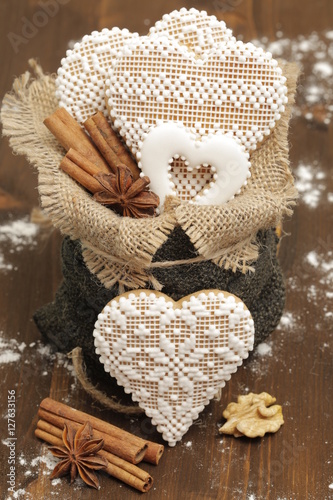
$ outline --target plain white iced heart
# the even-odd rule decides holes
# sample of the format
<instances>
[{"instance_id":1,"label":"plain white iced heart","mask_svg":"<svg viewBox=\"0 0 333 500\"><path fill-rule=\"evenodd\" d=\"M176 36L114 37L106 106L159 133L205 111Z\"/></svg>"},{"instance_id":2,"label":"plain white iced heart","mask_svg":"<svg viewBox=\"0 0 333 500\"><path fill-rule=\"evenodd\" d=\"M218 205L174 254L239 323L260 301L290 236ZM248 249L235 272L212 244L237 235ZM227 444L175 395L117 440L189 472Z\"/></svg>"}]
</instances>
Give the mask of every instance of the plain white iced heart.
<instances>
[{"instance_id":1,"label":"plain white iced heart","mask_svg":"<svg viewBox=\"0 0 333 500\"><path fill-rule=\"evenodd\" d=\"M170 172L170 159L176 156L184 156L188 163L188 171L202 164L207 164L213 167L215 172L214 178L216 182L211 182L209 187L194 197L195 203L203 205L220 205L230 200L246 182L250 174L248 156L233 137L218 134L210 136L204 141L196 141L185 128L174 123L162 123L151 130L144 139L141 148L141 159L139 165L145 175L150 178L151 190L159 196L162 206L166 195L176 195Z\"/></svg>"},{"instance_id":2,"label":"plain white iced heart","mask_svg":"<svg viewBox=\"0 0 333 500\"><path fill-rule=\"evenodd\" d=\"M99 315L94 330L96 352L106 369L143 409L171 447L182 438L198 415L241 364L253 347L254 335L254 324L250 313L242 301L233 295L217 290L206 290L198 292L175 302L165 294L148 290L140 290L133 292L128 292L110 301Z\"/></svg>"}]
</instances>

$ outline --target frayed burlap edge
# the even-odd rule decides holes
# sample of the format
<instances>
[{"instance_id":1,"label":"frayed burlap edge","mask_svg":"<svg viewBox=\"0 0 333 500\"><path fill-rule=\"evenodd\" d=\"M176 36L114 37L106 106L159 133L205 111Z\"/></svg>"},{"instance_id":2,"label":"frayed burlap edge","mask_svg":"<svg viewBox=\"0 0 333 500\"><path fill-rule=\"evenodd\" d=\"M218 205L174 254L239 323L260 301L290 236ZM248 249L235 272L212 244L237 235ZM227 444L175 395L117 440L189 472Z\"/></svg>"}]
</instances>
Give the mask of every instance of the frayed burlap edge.
<instances>
[{"instance_id":1,"label":"frayed burlap edge","mask_svg":"<svg viewBox=\"0 0 333 500\"><path fill-rule=\"evenodd\" d=\"M134 220L120 217L96 202L82 188L58 168L64 151L43 124L43 120L57 108L55 93L55 76L45 74L33 59L29 63L35 74L34 78L28 71L15 80L12 91L6 94L2 102L1 115L4 135L10 137L9 142L15 153L26 155L29 161L38 169L41 206L56 227L72 238L81 240L84 260L89 270L95 274L107 289L118 283L121 287L136 288L144 287L149 283L156 289L162 288L150 271L151 262L157 250L167 239L173 228L178 224L184 229L202 258L214 261L219 266L247 272L258 255L256 236L258 230L273 227L279 223L283 217L291 214L297 195L288 163L288 144L287 140L288 126L298 72L297 65L285 64L283 69L288 85L288 104L285 112L272 133L251 156L252 177L239 195L223 206L199 206L182 203L174 197L169 199L162 214L155 218Z\"/></svg>"},{"instance_id":2,"label":"frayed burlap edge","mask_svg":"<svg viewBox=\"0 0 333 500\"><path fill-rule=\"evenodd\" d=\"M221 266L227 269L246 271L250 269L249 263L257 261L259 249L256 243L256 235L259 230L272 228L280 224L284 216L291 216L298 196L293 177L289 169L288 127L300 68L295 64L279 62L287 79L288 93L288 103L284 113L269 137L251 154L251 177L239 196L221 206L210 207L181 204L176 210L176 217L178 222L186 232L199 254Z\"/></svg>"}]
</instances>

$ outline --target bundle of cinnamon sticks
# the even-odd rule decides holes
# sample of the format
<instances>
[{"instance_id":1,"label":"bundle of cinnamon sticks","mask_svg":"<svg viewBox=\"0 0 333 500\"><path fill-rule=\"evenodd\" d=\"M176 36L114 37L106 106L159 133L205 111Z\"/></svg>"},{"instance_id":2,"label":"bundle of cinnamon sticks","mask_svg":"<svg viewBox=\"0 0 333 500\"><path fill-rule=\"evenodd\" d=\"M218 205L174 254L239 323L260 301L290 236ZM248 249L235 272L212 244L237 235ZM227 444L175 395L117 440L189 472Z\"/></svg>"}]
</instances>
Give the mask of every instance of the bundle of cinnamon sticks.
<instances>
[{"instance_id":1,"label":"bundle of cinnamon sticks","mask_svg":"<svg viewBox=\"0 0 333 500\"><path fill-rule=\"evenodd\" d=\"M129 168L134 180L138 179L140 175L140 170L135 161L121 140L111 127L103 113L98 112L84 122L83 124L89 136L85 132L80 125L64 108L58 108L55 112L44 120L44 124L58 140L67 152L60 165L63 170L93 194L101 190L101 186L93 176L99 173L116 173L118 165L124 165Z\"/></svg>"},{"instance_id":2,"label":"bundle of cinnamon sticks","mask_svg":"<svg viewBox=\"0 0 333 500\"><path fill-rule=\"evenodd\" d=\"M41 403L38 412L39 418L35 432L37 437L54 446L59 446L61 443L62 432L65 423L70 424L76 431L84 422L89 422L93 429L93 438L103 438L104 442L103 449L97 453L106 458L108 465L106 472L112 476L142 492L147 492L151 488L153 480L149 473L137 467L138 462L145 461L157 465L164 451L164 446L150 441L145 440L104 421L49 398L45 398Z\"/></svg>"}]
</instances>

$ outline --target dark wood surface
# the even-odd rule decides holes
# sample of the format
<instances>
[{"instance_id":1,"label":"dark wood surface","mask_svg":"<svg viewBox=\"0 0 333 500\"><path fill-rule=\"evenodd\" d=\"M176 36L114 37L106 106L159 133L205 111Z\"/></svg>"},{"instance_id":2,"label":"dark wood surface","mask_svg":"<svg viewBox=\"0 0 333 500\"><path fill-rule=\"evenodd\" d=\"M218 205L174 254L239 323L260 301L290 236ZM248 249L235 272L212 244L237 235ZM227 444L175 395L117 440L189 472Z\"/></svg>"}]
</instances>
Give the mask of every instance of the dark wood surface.
<instances>
[{"instance_id":1,"label":"dark wood surface","mask_svg":"<svg viewBox=\"0 0 333 500\"><path fill-rule=\"evenodd\" d=\"M245 499L259 500L306 499L321 500L333 498L332 415L332 265L332 170L333 126L321 120L329 103L325 98L318 119L305 119L300 107L291 124L291 163L295 170L301 163L311 172L321 172L312 182L309 192L320 184L320 200L315 207L301 199L292 219L283 226L289 236L283 239L280 254L287 285L287 301L284 321L268 340L271 352L265 355L254 354L232 378L223 391L222 401L212 401L176 448L167 448L158 467L143 465L154 477L154 485L148 496L152 499ZM16 390L16 498L63 499L89 498L136 499L139 493L101 474L101 491L95 492L79 484L71 487L66 479L53 486L49 478L48 453L33 435L37 409L41 399L49 395L150 439L161 440L145 417L133 418L123 417L102 409L84 393L75 379L65 358L51 353L44 345L31 317L38 307L52 300L61 278L59 250L62 236L48 228L40 228L34 246L25 245L21 251L15 250L0 240L1 253L14 269L0 270L0 329L2 338L20 357L19 362L0 364L1 415L1 440L8 437L6 412L8 390ZM333 27L333 4L332 0L252 0L206 1L96 0L92 2L79 0L62 1L57 13L30 38L13 49L9 34L22 35L23 24L41 8L37 0L2 0L0 6L1 44L1 97L10 89L14 76L27 71L27 59L37 57L46 72L55 72L70 40L75 40L96 29L115 26L125 27L143 34L163 14L181 6L202 8L222 19L246 41L265 36L274 41L277 30L292 39L304 34L306 39L314 30L320 34ZM283 407L285 424L277 434L254 440L219 437L217 429L222 420L222 410L242 392L271 392ZM6 140L2 140L0 150L0 225L28 216L38 203L36 174L23 157L13 156ZM1 444L1 493L7 499L8 448ZM306 81L312 70L305 57L304 74L298 100L301 104ZM308 256L315 251L317 266Z\"/></svg>"}]
</instances>

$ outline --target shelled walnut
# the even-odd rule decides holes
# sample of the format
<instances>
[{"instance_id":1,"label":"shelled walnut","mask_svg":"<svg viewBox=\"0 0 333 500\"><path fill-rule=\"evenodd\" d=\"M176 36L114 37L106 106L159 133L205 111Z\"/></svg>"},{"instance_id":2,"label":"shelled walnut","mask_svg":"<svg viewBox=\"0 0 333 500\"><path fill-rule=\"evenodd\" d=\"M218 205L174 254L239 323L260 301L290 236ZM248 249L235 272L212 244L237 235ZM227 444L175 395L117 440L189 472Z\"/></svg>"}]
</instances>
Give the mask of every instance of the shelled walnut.
<instances>
[{"instance_id":1,"label":"shelled walnut","mask_svg":"<svg viewBox=\"0 0 333 500\"><path fill-rule=\"evenodd\" d=\"M246 436L250 438L261 437L268 432L272 433L277 432L284 422L282 412L282 407L279 405L272 406L277 400L264 391L260 394L250 393L244 396L238 396L238 402L229 404L223 413L223 417L228 421L219 429L219 433L224 434L230 434L236 437Z\"/></svg>"}]
</instances>

